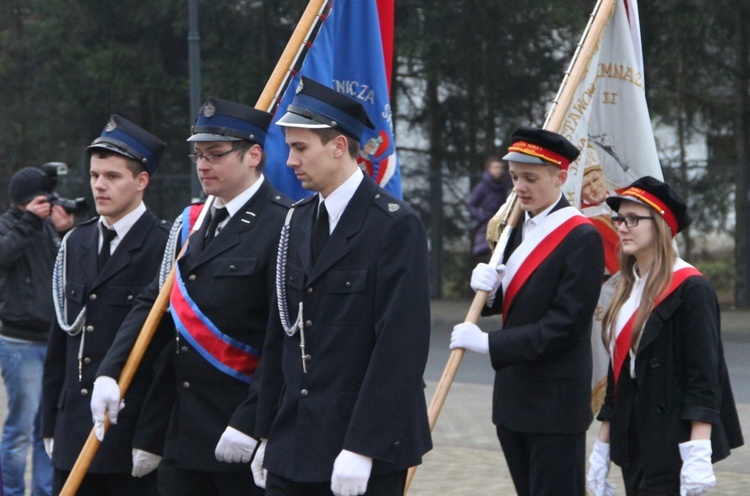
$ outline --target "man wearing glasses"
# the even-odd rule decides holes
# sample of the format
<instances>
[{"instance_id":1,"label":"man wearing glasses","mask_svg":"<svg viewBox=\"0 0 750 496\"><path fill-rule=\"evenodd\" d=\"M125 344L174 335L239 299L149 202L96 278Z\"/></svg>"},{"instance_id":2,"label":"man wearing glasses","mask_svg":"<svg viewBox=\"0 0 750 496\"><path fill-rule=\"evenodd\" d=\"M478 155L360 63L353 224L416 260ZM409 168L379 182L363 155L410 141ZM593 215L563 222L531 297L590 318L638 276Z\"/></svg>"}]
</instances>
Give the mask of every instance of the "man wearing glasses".
<instances>
[{"instance_id":1,"label":"man wearing glasses","mask_svg":"<svg viewBox=\"0 0 750 496\"><path fill-rule=\"evenodd\" d=\"M490 292L486 313L503 313L502 329L487 334L471 323L461 323L454 328L450 346L489 355L495 376L492 418L517 492L521 496L562 494L583 496L585 492L585 433L592 419L591 398L592 353L590 340L593 316L600 290L604 261L601 237L589 220L572 207L560 193L567 178L567 168L579 155L577 148L562 136L542 129L521 127L512 134L509 152L505 157L524 216L511 234L500 267L478 264L472 275L471 288Z\"/></svg>"},{"instance_id":2,"label":"man wearing glasses","mask_svg":"<svg viewBox=\"0 0 750 496\"><path fill-rule=\"evenodd\" d=\"M160 354L156 360L157 376L147 397L134 444L134 458L143 452L164 454L159 464L158 485L161 496L193 494L237 495L264 494L252 481L249 463L222 463L234 461L249 462L256 443L248 434L254 429L254 412L232 415L246 397L262 352L274 281L270 268L290 201L275 190L261 172L265 162L263 144L272 115L237 103L211 98L202 106L188 141L196 143L193 156L204 192L216 198L197 230L187 237L199 209L188 206L172 231L176 249L170 260L187 242L187 249L176 260L176 278L170 297L171 318L163 318L148 352ZM115 381L159 291L159 281L154 281L140 298L120 330L117 340L100 368L90 406L96 423L102 425L107 414L111 422L117 420L119 393Z\"/></svg>"}]
</instances>

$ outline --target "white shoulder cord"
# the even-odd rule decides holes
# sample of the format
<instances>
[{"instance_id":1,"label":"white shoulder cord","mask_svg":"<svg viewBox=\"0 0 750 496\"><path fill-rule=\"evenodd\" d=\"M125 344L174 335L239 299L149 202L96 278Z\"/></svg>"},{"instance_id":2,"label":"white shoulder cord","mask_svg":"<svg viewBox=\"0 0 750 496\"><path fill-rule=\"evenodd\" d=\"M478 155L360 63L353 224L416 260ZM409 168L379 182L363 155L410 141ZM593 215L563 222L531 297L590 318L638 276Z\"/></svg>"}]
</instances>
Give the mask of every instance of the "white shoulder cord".
<instances>
[{"instance_id":1,"label":"white shoulder cord","mask_svg":"<svg viewBox=\"0 0 750 496\"><path fill-rule=\"evenodd\" d=\"M83 353L86 333L82 331L85 324L86 309L85 304L72 324L68 325L66 320L67 314L67 300L64 293L65 291L67 278L66 274L67 270L67 240L73 230L67 233L63 239L55 261L52 280L52 294L56 317L59 327L70 336L74 337L80 334L81 338L77 357L78 361L78 378L80 383L82 381Z\"/></svg>"},{"instance_id":2,"label":"white shoulder cord","mask_svg":"<svg viewBox=\"0 0 750 496\"><path fill-rule=\"evenodd\" d=\"M67 258L67 239L74 230L70 230L63 238L55 262L52 280L52 290L55 313L58 324L62 330L72 336L79 334L83 328L85 320L86 307L82 309L72 324L68 325L66 320L67 314L67 302L65 297Z\"/></svg>"},{"instance_id":3,"label":"white shoulder cord","mask_svg":"<svg viewBox=\"0 0 750 496\"><path fill-rule=\"evenodd\" d=\"M183 221L181 214L175 220L171 228L167 242L164 251L159 273L159 286L160 292L163 287L170 272L176 256L176 251L177 241L180 235Z\"/></svg>"},{"instance_id":4,"label":"white shoulder cord","mask_svg":"<svg viewBox=\"0 0 750 496\"><path fill-rule=\"evenodd\" d=\"M290 222L295 208L291 208L286 216L285 223L281 231L277 254L276 289L278 309L281 322L285 332L290 337L294 335L297 331L303 331L303 305L300 301L298 314L294 324L291 323L287 307L287 300L285 280L286 280L286 270L290 232ZM301 338L304 344L304 337L302 332Z\"/></svg>"}]
</instances>

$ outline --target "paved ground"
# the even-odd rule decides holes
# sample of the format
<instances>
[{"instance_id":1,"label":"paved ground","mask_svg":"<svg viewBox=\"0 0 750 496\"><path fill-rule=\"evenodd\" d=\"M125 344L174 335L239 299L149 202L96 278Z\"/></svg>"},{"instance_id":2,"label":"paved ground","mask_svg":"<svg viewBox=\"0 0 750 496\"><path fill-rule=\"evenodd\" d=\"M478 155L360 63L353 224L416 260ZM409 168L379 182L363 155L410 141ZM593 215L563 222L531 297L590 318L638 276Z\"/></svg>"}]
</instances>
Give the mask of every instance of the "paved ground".
<instances>
[{"instance_id":1,"label":"paved ground","mask_svg":"<svg viewBox=\"0 0 750 496\"><path fill-rule=\"evenodd\" d=\"M418 468L409 496L464 496L490 495L503 496L515 494L510 477L491 422L492 371L485 357L467 353L433 432L434 449L425 456L424 463ZM728 312L722 313L722 326L729 365L741 420L746 439L750 439L750 367L746 364L750 345L750 312ZM433 327L430 357L426 374L427 387L426 396L429 403L448 357L448 337L453 324L463 320L471 302L462 300L434 302L432 307ZM712 496L750 495L750 448L745 446L734 451L729 458L715 465L718 483L708 494ZM618 485L617 496L624 495L619 469L614 466L610 478ZM588 433L588 453L599 428L596 421ZM0 388L0 419L4 419L6 405L4 388ZM490 322L483 319L480 325Z\"/></svg>"}]
</instances>

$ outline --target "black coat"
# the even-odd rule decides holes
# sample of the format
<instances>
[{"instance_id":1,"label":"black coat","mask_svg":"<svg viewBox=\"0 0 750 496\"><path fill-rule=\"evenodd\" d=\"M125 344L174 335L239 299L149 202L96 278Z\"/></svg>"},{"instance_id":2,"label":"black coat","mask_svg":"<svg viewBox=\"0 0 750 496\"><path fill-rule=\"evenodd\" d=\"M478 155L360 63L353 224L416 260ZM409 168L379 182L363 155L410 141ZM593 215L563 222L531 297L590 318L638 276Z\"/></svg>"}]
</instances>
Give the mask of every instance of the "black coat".
<instances>
[{"instance_id":1,"label":"black coat","mask_svg":"<svg viewBox=\"0 0 750 496\"><path fill-rule=\"evenodd\" d=\"M300 332L291 337L284 332L277 312L272 313L263 357L256 435L268 439L264 466L271 472L298 482L321 482L330 480L335 459L343 448L373 458L373 474L402 470L420 463L422 455L431 448L422 378L428 354L430 329L427 244L423 224L410 208L365 177L347 206L315 265L311 257L311 232L318 201L316 194L298 203L292 217L285 283L292 322L303 302L306 353L310 355L307 373L303 373L300 349Z\"/></svg>"},{"instance_id":2,"label":"black coat","mask_svg":"<svg viewBox=\"0 0 750 496\"><path fill-rule=\"evenodd\" d=\"M712 424L712 458L714 462L728 457L730 449L744 444L728 375L720 335L719 308L714 289L704 277L695 276L687 279L652 312L644 328L638 348L635 364L635 381L629 375L630 357L626 358L615 392L612 368L610 363L607 394L597 419L610 421L610 455L613 462L624 467L629 465L628 447L630 441L638 445L644 468L651 472L679 472L682 464L678 444L690 440L692 420Z\"/></svg>"},{"instance_id":3,"label":"black coat","mask_svg":"<svg viewBox=\"0 0 750 496\"><path fill-rule=\"evenodd\" d=\"M187 251L179 262L183 280L188 293L202 312L227 336L261 351L264 341L274 280L269 268L276 253L276 246L290 202L265 180L258 191L228 222L212 242L203 249L207 221L190 237ZM166 314L160 324L151 346L161 351L160 359L157 363L159 378L154 384L145 403L146 412L140 421L134 447L161 454L160 442L164 440L163 455L176 461L181 469L211 471L249 470L248 464L221 463L216 460L214 450L235 409L248 395L248 384L220 371L198 353L185 339L177 338L173 319ZM124 322L111 351L97 373L117 378L132 346L158 294L158 286L153 282L139 299L134 309ZM251 434L254 420L250 417L246 431Z\"/></svg>"},{"instance_id":4,"label":"black coat","mask_svg":"<svg viewBox=\"0 0 750 496\"><path fill-rule=\"evenodd\" d=\"M71 470L93 426L90 407L90 395L98 367L115 339L120 325L132 307L137 296L158 272L169 231L169 224L157 218L148 210L137 221L120 242L101 273L97 274L98 230L96 218L77 227L67 239L67 281L64 292L68 307L67 323L71 324L82 308L86 307L85 327L80 334L71 337L61 329L56 319L53 323L44 367L41 411L43 437L55 438L53 466L63 470ZM144 397L153 377L150 369L144 367L136 375L124 398L127 408L120 413L117 424L110 428L88 471L95 473L130 473L132 466L131 452L133 435ZM78 376L78 354L81 337L85 336L81 381Z\"/></svg>"},{"instance_id":5,"label":"black coat","mask_svg":"<svg viewBox=\"0 0 750 496\"><path fill-rule=\"evenodd\" d=\"M592 421L591 394L592 356L590 341L593 313L597 304L604 267L602 239L593 225L585 224L574 228L541 264L519 291L508 311L503 329L489 333L490 357L496 371L493 400L493 422L513 431L536 433L583 433ZM505 262L521 242L523 220L511 234L504 258ZM502 291L498 291L493 311L502 310ZM564 198L551 211L570 205Z\"/></svg>"}]
</instances>

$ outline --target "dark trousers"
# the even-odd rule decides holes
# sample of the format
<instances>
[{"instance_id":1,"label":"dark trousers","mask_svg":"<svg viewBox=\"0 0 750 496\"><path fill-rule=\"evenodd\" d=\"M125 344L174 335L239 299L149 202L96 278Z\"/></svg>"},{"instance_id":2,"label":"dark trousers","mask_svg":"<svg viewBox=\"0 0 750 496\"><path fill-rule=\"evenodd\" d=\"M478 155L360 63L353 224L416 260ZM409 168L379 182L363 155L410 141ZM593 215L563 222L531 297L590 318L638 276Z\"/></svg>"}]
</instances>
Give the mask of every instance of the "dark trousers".
<instances>
[{"instance_id":1,"label":"dark trousers","mask_svg":"<svg viewBox=\"0 0 750 496\"><path fill-rule=\"evenodd\" d=\"M513 480L516 491L519 496L585 496L585 433L575 434L548 434L512 432L498 425L497 434Z\"/></svg>"},{"instance_id":2,"label":"dark trousers","mask_svg":"<svg viewBox=\"0 0 750 496\"><path fill-rule=\"evenodd\" d=\"M321 483L298 483L272 473L268 471L266 483L266 494L269 496L331 496L332 494L330 481ZM405 486L407 470L371 476L368 482L367 489L363 496L402 496Z\"/></svg>"},{"instance_id":3,"label":"dark trousers","mask_svg":"<svg viewBox=\"0 0 750 496\"><path fill-rule=\"evenodd\" d=\"M157 496L157 475L155 471L141 478L135 478L128 474L98 474L86 473L76 494L78 496ZM53 489L53 495L58 495L64 486L71 472L54 468L52 485Z\"/></svg>"},{"instance_id":4,"label":"dark trousers","mask_svg":"<svg viewBox=\"0 0 750 496\"><path fill-rule=\"evenodd\" d=\"M158 473L158 487L160 496L261 496L265 494L264 490L255 485L249 463L242 466L247 470L218 472L206 472L182 469L178 467L174 460L163 458L159 466Z\"/></svg>"}]
</instances>

